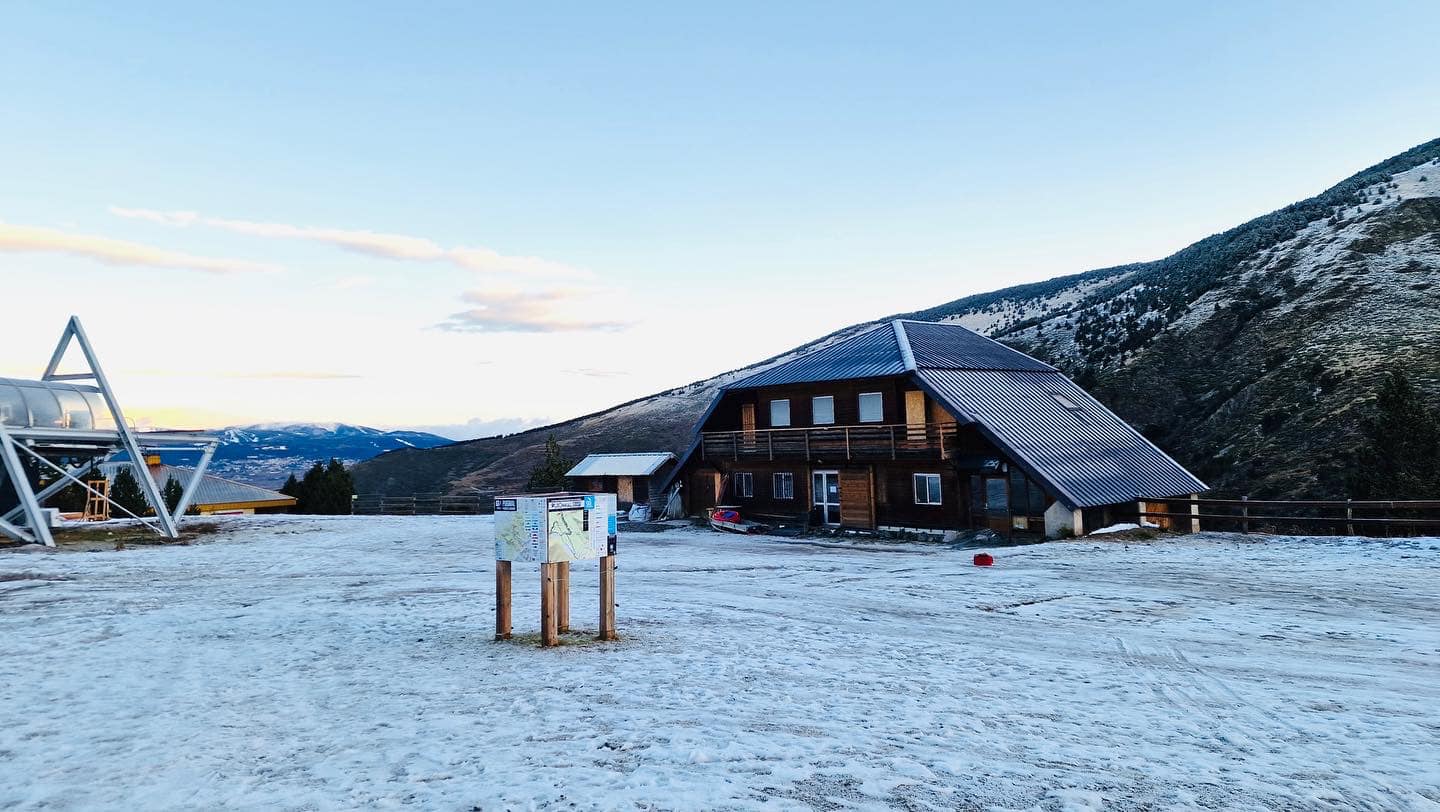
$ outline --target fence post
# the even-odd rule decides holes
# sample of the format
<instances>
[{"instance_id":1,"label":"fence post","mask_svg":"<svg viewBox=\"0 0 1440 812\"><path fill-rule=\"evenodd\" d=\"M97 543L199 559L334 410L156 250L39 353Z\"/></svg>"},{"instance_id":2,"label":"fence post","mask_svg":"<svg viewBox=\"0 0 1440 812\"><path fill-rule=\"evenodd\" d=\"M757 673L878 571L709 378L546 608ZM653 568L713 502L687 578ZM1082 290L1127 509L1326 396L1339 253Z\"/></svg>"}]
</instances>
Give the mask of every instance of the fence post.
<instances>
[{"instance_id":1,"label":"fence post","mask_svg":"<svg viewBox=\"0 0 1440 812\"><path fill-rule=\"evenodd\" d=\"M1242 524L1242 532L1248 534L1250 530L1249 511L1248 504L1242 504L1242 515L1243 519ZM1248 495L1242 495L1241 499L1242 503L1248 503Z\"/></svg>"},{"instance_id":2,"label":"fence post","mask_svg":"<svg viewBox=\"0 0 1440 812\"><path fill-rule=\"evenodd\" d=\"M1353 513L1352 499L1347 498L1346 503L1346 535L1354 536Z\"/></svg>"},{"instance_id":3,"label":"fence post","mask_svg":"<svg viewBox=\"0 0 1440 812\"><path fill-rule=\"evenodd\" d=\"M1201 524L1199 516L1200 509L1199 502L1199 494L1190 494L1191 506L1190 512L1192 517L1190 521L1191 529L1191 533L1197 533L1201 532Z\"/></svg>"}]
</instances>

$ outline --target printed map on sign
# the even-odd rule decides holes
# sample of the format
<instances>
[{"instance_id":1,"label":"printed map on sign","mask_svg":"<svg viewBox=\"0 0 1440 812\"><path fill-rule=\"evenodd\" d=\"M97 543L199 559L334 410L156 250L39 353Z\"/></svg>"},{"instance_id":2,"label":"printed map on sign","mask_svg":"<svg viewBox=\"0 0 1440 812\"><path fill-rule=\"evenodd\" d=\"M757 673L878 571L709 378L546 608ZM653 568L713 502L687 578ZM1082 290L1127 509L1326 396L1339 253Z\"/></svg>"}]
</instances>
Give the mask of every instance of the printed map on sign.
<instances>
[{"instance_id":1,"label":"printed map on sign","mask_svg":"<svg viewBox=\"0 0 1440 812\"><path fill-rule=\"evenodd\" d=\"M535 509L539 505L527 504L523 510L516 500L497 500L495 518L496 560L528 562L545 561L542 540L544 529L542 514Z\"/></svg>"},{"instance_id":2,"label":"printed map on sign","mask_svg":"<svg viewBox=\"0 0 1440 812\"><path fill-rule=\"evenodd\" d=\"M606 533L605 522L601 513L593 516L599 521L592 522L592 513L595 507L595 497L587 496L570 499L552 500L548 507L548 560L552 562L596 559L606 555ZM603 525L597 529L596 524Z\"/></svg>"}]
</instances>

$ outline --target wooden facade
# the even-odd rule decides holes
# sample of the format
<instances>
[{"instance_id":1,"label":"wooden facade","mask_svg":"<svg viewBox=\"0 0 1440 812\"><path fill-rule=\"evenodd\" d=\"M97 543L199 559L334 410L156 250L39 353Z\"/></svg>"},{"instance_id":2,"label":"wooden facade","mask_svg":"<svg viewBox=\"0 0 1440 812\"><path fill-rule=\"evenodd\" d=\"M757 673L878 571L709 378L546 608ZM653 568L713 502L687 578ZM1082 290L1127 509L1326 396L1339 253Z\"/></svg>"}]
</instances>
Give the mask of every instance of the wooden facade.
<instances>
[{"instance_id":1,"label":"wooden facade","mask_svg":"<svg viewBox=\"0 0 1440 812\"><path fill-rule=\"evenodd\" d=\"M688 512L698 515L717 505L736 505L747 518L819 526L905 531L941 531L991 528L1001 533L1044 532L1044 513L1055 499L980 434L974 425L962 425L938 402L905 375L776 386L725 392L700 427L696 446L682 474Z\"/></svg>"}]
</instances>

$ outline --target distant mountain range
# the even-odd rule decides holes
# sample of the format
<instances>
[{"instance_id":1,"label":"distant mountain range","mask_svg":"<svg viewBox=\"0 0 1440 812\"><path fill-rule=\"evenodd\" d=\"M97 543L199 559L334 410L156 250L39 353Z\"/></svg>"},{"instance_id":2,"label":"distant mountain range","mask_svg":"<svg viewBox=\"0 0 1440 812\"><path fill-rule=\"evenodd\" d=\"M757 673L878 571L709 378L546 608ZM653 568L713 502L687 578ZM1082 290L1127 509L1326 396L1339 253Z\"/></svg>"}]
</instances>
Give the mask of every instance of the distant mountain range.
<instances>
[{"instance_id":1,"label":"distant mountain range","mask_svg":"<svg viewBox=\"0 0 1440 812\"><path fill-rule=\"evenodd\" d=\"M426 449L453 443L450 439L424 432L404 431L385 431L367 427L342 424L297 423L238 426L210 431L221 439L209 471L218 476L270 488L280 487L291 473L301 476L315 462L337 458L350 465L369 459L379 454L397 449L416 448ZM176 461L190 465L197 457Z\"/></svg>"},{"instance_id":2,"label":"distant mountain range","mask_svg":"<svg viewBox=\"0 0 1440 812\"><path fill-rule=\"evenodd\" d=\"M1320 194L1199 241L1164 259L1097 270L959 299L902 317L959 323L1055 364L1216 488L1233 493L1292 498L1344 496L1362 421L1385 367L1401 367L1427 393L1440 396L1440 139L1435 139L1358 173ZM569 455L626 450L684 450L694 423L720 386L872 326L857 324L764 362L565 422L513 435L455 443L432 449L404 448L382 454L354 469L360 492L398 494L516 488L541 457L544 441L552 432Z\"/></svg>"}]
</instances>

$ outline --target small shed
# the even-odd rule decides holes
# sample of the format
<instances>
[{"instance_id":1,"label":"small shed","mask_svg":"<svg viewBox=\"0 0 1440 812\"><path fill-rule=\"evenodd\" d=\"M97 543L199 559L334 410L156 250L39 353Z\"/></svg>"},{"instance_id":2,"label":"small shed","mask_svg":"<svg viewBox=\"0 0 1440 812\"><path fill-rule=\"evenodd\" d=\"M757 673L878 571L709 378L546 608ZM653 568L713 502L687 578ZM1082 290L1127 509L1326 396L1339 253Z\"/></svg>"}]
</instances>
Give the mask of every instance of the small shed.
<instances>
[{"instance_id":1,"label":"small shed","mask_svg":"<svg viewBox=\"0 0 1440 812\"><path fill-rule=\"evenodd\" d=\"M674 454L667 452L635 452L631 453L601 453L589 455L567 473L570 488L576 491L616 494L622 509L637 503L649 505L652 513L658 513L664 505L663 485L674 470L677 460Z\"/></svg>"}]
</instances>

